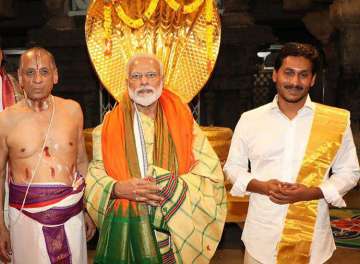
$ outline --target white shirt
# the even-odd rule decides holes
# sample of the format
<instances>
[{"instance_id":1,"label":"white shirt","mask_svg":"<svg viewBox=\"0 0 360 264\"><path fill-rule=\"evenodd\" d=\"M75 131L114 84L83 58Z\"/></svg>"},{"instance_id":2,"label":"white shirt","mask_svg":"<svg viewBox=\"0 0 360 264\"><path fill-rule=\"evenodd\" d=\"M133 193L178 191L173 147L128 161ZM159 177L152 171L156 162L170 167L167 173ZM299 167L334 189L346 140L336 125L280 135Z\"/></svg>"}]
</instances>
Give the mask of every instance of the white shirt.
<instances>
[{"instance_id":1,"label":"white shirt","mask_svg":"<svg viewBox=\"0 0 360 264\"><path fill-rule=\"evenodd\" d=\"M224 167L225 174L233 184L231 194L235 196L242 196L247 193L246 189L249 182L255 178L262 181L273 179L291 183L295 182L303 159L309 136L314 115L315 105L308 97L304 106L291 121L280 110L277 103L277 97L270 103L250 111L243 113L235 129L227 161ZM359 179L359 166L349 122L341 145L332 164L333 175L329 178L328 170L320 187L325 198L319 200L318 211L311 250L311 256L310 263L323 263L330 257L335 249L335 245L330 226L328 207L328 203L340 207L346 206L342 196L356 185ZM242 236L246 248L252 257L263 263L276 263L277 245L281 238L288 205L279 205L271 202L268 196L251 192L248 212ZM251 172L248 172L248 160L250 160Z\"/></svg>"}]
</instances>

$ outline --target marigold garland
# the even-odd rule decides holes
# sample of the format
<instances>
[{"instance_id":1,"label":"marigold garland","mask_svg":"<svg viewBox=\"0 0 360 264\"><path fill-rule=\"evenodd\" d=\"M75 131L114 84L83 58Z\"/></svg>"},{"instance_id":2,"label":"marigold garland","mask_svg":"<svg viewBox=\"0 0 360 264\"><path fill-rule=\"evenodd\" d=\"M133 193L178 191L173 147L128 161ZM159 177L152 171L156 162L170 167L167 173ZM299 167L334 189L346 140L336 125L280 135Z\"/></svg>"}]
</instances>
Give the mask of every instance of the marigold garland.
<instances>
[{"instance_id":1,"label":"marigold garland","mask_svg":"<svg viewBox=\"0 0 360 264\"><path fill-rule=\"evenodd\" d=\"M212 24L213 16L213 8L214 8L213 4L213 0L206 0L205 13L205 17L207 26L206 31L206 44L207 48L208 66L208 70L211 71L212 67L213 62L214 64L213 47L213 40L214 28Z\"/></svg>"},{"instance_id":2,"label":"marigold garland","mask_svg":"<svg viewBox=\"0 0 360 264\"><path fill-rule=\"evenodd\" d=\"M196 0L189 4L185 5L184 4L184 9L183 13L185 14L189 14L194 12L198 10L201 5L203 4L204 0Z\"/></svg>"},{"instance_id":3,"label":"marigold garland","mask_svg":"<svg viewBox=\"0 0 360 264\"><path fill-rule=\"evenodd\" d=\"M137 29L143 26L144 24L144 18L148 20L154 13L157 7L159 0L151 0L148 7L147 8L144 13L143 18L134 19L127 15L119 3L115 8L117 13L120 19L128 26L132 28Z\"/></svg>"},{"instance_id":4,"label":"marigold garland","mask_svg":"<svg viewBox=\"0 0 360 264\"><path fill-rule=\"evenodd\" d=\"M187 14L192 13L198 10L198 9L202 4L205 1L203 0L194 0L193 2L189 4L183 5L183 14ZM169 6L171 8L175 11L178 11L182 5L180 4L175 0L165 0L165 1Z\"/></svg>"},{"instance_id":5,"label":"marigold garland","mask_svg":"<svg viewBox=\"0 0 360 264\"><path fill-rule=\"evenodd\" d=\"M105 54L110 56L111 52L111 36L112 32L111 28L112 20L111 16L112 6L114 5L117 14L123 23L130 27L134 29L138 29L144 25L144 19L149 20L154 13L158 5L159 0L151 0L147 8L144 13L142 18L134 19L128 16L117 0L113 0L113 1L109 3L104 5L104 23L105 45ZM177 11L182 7L183 14L189 14L197 11L204 2L205 1L205 18L207 26L206 29L206 43L208 62L208 66L210 70L214 62L213 49L213 39L214 29L212 24L213 16L213 0L195 0L192 3L184 5L179 4L176 0L164 0L169 6L169 7L175 11Z\"/></svg>"},{"instance_id":6,"label":"marigold garland","mask_svg":"<svg viewBox=\"0 0 360 264\"><path fill-rule=\"evenodd\" d=\"M104 25L105 44L105 50L104 52L106 56L110 56L111 54L111 50L112 44L111 46L112 40L111 42L112 29L111 24L112 26L112 19L111 15L112 11L112 7L111 3L104 5L104 20L103 27Z\"/></svg>"}]
</instances>

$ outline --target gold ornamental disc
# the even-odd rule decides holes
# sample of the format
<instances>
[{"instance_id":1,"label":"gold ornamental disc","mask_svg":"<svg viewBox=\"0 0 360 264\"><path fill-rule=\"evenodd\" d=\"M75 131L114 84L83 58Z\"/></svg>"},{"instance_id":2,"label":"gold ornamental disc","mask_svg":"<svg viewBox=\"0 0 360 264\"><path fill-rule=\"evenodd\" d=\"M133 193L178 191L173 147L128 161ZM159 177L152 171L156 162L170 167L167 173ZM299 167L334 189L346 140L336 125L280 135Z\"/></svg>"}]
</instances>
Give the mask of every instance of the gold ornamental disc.
<instances>
[{"instance_id":1,"label":"gold ornamental disc","mask_svg":"<svg viewBox=\"0 0 360 264\"><path fill-rule=\"evenodd\" d=\"M164 68L164 85L181 97L184 102L189 102L203 87L211 75L219 51L221 32L220 20L217 11L216 5L213 0L93 0L88 9L85 27L86 41L92 63L103 85L114 98L119 101L126 88L125 80L127 76L126 65L129 59L135 54L148 53L154 54L162 61Z\"/></svg>"}]
</instances>

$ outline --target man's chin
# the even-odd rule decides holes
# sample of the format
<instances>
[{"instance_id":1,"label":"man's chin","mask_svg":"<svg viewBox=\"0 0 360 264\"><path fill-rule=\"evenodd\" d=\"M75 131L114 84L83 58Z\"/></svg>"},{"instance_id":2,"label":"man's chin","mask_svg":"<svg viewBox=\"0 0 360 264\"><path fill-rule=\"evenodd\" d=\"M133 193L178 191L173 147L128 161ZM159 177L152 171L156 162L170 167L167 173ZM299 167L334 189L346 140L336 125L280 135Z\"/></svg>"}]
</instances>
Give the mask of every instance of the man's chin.
<instances>
[{"instance_id":1,"label":"man's chin","mask_svg":"<svg viewBox=\"0 0 360 264\"><path fill-rule=\"evenodd\" d=\"M144 107L148 107L155 103L157 100L158 99L150 100L142 100L137 98L133 100L136 104L141 106Z\"/></svg>"},{"instance_id":2,"label":"man's chin","mask_svg":"<svg viewBox=\"0 0 360 264\"><path fill-rule=\"evenodd\" d=\"M27 96L27 98L33 101L43 101L47 99L50 95L50 94L45 96L41 95L42 96L38 95L40 96Z\"/></svg>"},{"instance_id":3,"label":"man's chin","mask_svg":"<svg viewBox=\"0 0 360 264\"><path fill-rule=\"evenodd\" d=\"M289 103L298 103L304 99L306 97L304 96L288 96L284 97L285 101Z\"/></svg>"}]
</instances>

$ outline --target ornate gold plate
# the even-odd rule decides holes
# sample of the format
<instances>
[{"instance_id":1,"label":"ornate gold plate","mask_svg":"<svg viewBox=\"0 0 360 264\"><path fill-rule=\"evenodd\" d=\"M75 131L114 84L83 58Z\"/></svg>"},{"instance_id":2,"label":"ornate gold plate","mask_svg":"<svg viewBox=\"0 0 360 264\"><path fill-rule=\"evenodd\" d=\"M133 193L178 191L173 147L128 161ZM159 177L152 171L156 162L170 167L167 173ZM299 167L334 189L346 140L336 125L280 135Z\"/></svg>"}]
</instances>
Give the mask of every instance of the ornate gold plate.
<instances>
[{"instance_id":1,"label":"ornate gold plate","mask_svg":"<svg viewBox=\"0 0 360 264\"><path fill-rule=\"evenodd\" d=\"M126 88L126 65L129 58L135 54L146 53L153 53L163 62L165 77L165 86L180 96L184 102L189 102L204 86L211 74L219 51L221 29L220 22L215 3L211 0L108 0L94 0L89 6L86 19L85 31L87 44L91 60L102 83L105 87L116 100L120 100L122 94Z\"/></svg>"}]
</instances>

